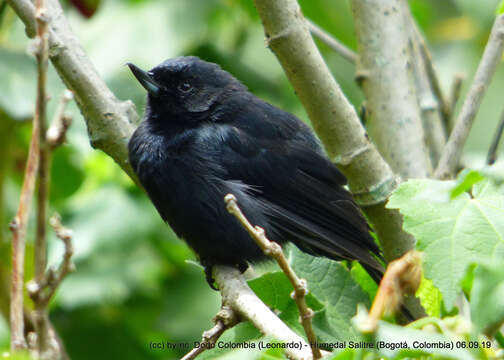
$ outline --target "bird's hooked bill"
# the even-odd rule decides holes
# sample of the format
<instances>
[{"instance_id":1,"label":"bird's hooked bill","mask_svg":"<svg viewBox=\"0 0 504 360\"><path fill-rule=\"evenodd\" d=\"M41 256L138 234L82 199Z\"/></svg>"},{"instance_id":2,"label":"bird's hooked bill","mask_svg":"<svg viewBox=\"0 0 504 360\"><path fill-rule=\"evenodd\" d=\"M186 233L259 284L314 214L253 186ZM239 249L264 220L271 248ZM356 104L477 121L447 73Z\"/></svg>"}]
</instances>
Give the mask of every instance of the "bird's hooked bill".
<instances>
[{"instance_id":1,"label":"bird's hooked bill","mask_svg":"<svg viewBox=\"0 0 504 360\"><path fill-rule=\"evenodd\" d=\"M133 74L143 87L147 90L150 95L156 96L159 94L161 87L149 74L149 73L141 69L135 65L131 63L127 63L128 67L129 67Z\"/></svg>"}]
</instances>

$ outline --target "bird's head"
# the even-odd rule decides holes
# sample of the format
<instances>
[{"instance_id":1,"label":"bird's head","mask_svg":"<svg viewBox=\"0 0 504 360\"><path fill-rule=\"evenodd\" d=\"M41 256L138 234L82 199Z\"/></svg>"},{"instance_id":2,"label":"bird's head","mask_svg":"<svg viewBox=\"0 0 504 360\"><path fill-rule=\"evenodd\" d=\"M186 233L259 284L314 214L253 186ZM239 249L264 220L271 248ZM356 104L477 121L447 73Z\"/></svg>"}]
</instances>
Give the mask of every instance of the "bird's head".
<instances>
[{"instance_id":1,"label":"bird's head","mask_svg":"<svg viewBox=\"0 0 504 360\"><path fill-rule=\"evenodd\" d=\"M187 121L204 118L212 108L222 100L224 93L246 89L238 80L215 64L201 60L197 56L170 58L147 72L130 63L128 65L135 77L148 92L147 105L148 116L157 118L163 121L176 121L180 119Z\"/></svg>"}]
</instances>

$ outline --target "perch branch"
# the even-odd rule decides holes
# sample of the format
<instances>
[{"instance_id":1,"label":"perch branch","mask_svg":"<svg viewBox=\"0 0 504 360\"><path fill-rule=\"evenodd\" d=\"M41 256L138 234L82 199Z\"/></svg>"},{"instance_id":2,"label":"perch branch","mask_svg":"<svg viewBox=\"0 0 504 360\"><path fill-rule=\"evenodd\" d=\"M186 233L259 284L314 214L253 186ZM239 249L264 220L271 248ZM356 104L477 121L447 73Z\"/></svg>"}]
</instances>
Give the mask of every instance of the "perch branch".
<instances>
[{"instance_id":1,"label":"perch branch","mask_svg":"<svg viewBox=\"0 0 504 360\"><path fill-rule=\"evenodd\" d=\"M322 357L321 353L317 345L317 339L312 326L313 311L307 306L305 297L308 292L308 287L305 279L299 279L289 264L283 253L281 246L278 244L269 240L266 236L263 228L256 226L252 226L237 204L237 198L232 194L227 194L224 199L226 203L227 211L238 219L240 223L248 232L265 254L274 258L293 286L294 290L291 296L295 301L300 314L300 320L304 329L311 347L313 358L318 359Z\"/></svg>"},{"instance_id":2,"label":"perch branch","mask_svg":"<svg viewBox=\"0 0 504 360\"><path fill-rule=\"evenodd\" d=\"M204 332L202 338L200 345L192 350L179 360L193 360L200 354L207 349L212 348L221 335L228 329L240 322L234 310L226 306L222 306L221 309L213 320L215 324L212 328Z\"/></svg>"},{"instance_id":3,"label":"perch branch","mask_svg":"<svg viewBox=\"0 0 504 360\"><path fill-rule=\"evenodd\" d=\"M416 178L424 178L430 175L432 168L427 148L424 142L424 134L415 87L409 43L412 35L405 21L402 0L352 0L352 8L358 45L359 60L357 64L357 77L360 81L366 97L369 122L368 129L380 152L390 165L403 179Z\"/></svg>"},{"instance_id":4,"label":"perch branch","mask_svg":"<svg viewBox=\"0 0 504 360\"><path fill-rule=\"evenodd\" d=\"M504 15L502 14L497 16L495 21L487 44L473 81L456 121L452 132L445 147L434 176L439 179L446 179L453 176L460 159L464 145L467 139L483 97L501 60L504 47Z\"/></svg>"},{"instance_id":5,"label":"perch branch","mask_svg":"<svg viewBox=\"0 0 504 360\"><path fill-rule=\"evenodd\" d=\"M234 310L243 319L248 319L262 334L270 336L284 343L298 344L298 347L290 347L285 350L288 357L294 359L312 359L312 354L309 346L300 336L295 333L272 312L255 294L249 287L242 275L236 268L222 265L216 265L213 269L214 277L217 283L222 296L222 303Z\"/></svg>"},{"instance_id":6,"label":"perch branch","mask_svg":"<svg viewBox=\"0 0 504 360\"><path fill-rule=\"evenodd\" d=\"M386 209L384 203L397 184L396 176L368 138L366 133L355 110L344 95L323 60L311 36L298 4L296 0L254 0L255 4L263 24L267 43L274 52L293 86L329 156L348 179L350 188L356 200L363 208L373 225L382 243L386 260L391 260L401 255L413 246L414 238L402 230L402 217L397 210Z\"/></svg>"},{"instance_id":7,"label":"perch branch","mask_svg":"<svg viewBox=\"0 0 504 360\"><path fill-rule=\"evenodd\" d=\"M345 59L354 65L357 61L358 55L352 50L343 44L332 36L309 19L306 19L311 34L320 40Z\"/></svg>"}]
</instances>

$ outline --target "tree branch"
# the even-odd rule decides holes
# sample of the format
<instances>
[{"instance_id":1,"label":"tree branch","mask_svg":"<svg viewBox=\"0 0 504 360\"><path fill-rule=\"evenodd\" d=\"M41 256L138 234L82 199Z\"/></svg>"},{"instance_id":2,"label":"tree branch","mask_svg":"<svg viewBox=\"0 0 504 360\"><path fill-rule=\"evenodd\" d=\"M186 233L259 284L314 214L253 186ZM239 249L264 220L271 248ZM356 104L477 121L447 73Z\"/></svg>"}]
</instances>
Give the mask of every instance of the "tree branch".
<instances>
[{"instance_id":1,"label":"tree branch","mask_svg":"<svg viewBox=\"0 0 504 360\"><path fill-rule=\"evenodd\" d=\"M213 271L214 276L222 295L222 303L238 313L242 318L247 319L262 333L285 343L299 344L298 348L287 348L285 351L289 358L296 359L312 359L312 354L309 346L300 336L295 333L272 312L255 294L250 288L239 271L232 267L221 265L215 265Z\"/></svg>"},{"instance_id":2,"label":"tree branch","mask_svg":"<svg viewBox=\"0 0 504 360\"><path fill-rule=\"evenodd\" d=\"M343 44L328 33L310 20L306 19L311 34L319 39L323 42L333 50L354 65L357 61L358 55L352 50Z\"/></svg>"},{"instance_id":3,"label":"tree branch","mask_svg":"<svg viewBox=\"0 0 504 360\"><path fill-rule=\"evenodd\" d=\"M267 42L277 57L306 110L319 137L322 141L329 156L348 179L350 188L356 201L361 205L371 221L383 245L385 257L389 260L396 258L413 247L414 241L411 235L402 230L402 218L397 210L386 209L384 205L388 197L397 185L396 176L368 138L354 109L332 76L321 56L307 28L306 24L296 0L278 0L273 2L265 0L255 0L255 4L263 23Z\"/></svg>"},{"instance_id":4,"label":"tree branch","mask_svg":"<svg viewBox=\"0 0 504 360\"><path fill-rule=\"evenodd\" d=\"M94 67L84 52L67 21L58 0L46 0L46 6L50 19L49 37L50 59L58 73L66 85L75 95L76 100L86 122L91 144L94 147L102 150L114 159L135 182L136 178L128 162L127 143L139 119L132 101L119 101L109 89L97 73ZM28 35L33 35L29 29L35 28L35 14L34 7L29 0L6 0L25 24Z\"/></svg>"},{"instance_id":5,"label":"tree branch","mask_svg":"<svg viewBox=\"0 0 504 360\"><path fill-rule=\"evenodd\" d=\"M33 317L36 330L36 334L32 334L32 353L37 357L43 359L64 359L68 358L63 344L56 333L49 319L47 308L50 301L63 280L70 272L74 271L75 267L72 261L73 247L71 242L72 236L72 231L61 225L60 219L57 215L50 218L50 223L59 239L63 241L65 249L62 262L56 271L52 269L44 272L40 280L32 280L27 285L28 293L34 303Z\"/></svg>"},{"instance_id":6,"label":"tree branch","mask_svg":"<svg viewBox=\"0 0 504 360\"><path fill-rule=\"evenodd\" d=\"M411 33L410 47L411 59L413 66L413 75L415 80L417 100L420 108L425 140L426 145L429 151L431 165L435 167L439 160L443 148L446 142L446 131L443 124L447 123L449 114L442 109L447 108L445 98L441 91L438 78L435 72L431 56L424 39L412 15L409 7L407 1L402 1L402 7L406 23L405 26Z\"/></svg>"},{"instance_id":7,"label":"tree branch","mask_svg":"<svg viewBox=\"0 0 504 360\"><path fill-rule=\"evenodd\" d=\"M487 44L470 89L463 104L459 115L456 120L454 128L445 147L434 176L439 179L446 179L453 176L460 159L464 145L468 137L478 110L484 95L501 60L504 47L504 15L501 14L496 18Z\"/></svg>"},{"instance_id":8,"label":"tree branch","mask_svg":"<svg viewBox=\"0 0 504 360\"><path fill-rule=\"evenodd\" d=\"M370 119L368 129L380 152L390 165L403 179L414 178L424 178L429 175L432 168L424 140L423 130L415 88L409 43L411 33L405 23L402 0L352 0L352 7L358 44L359 60L357 64L357 77L361 82L367 101L367 114Z\"/></svg>"},{"instance_id":9,"label":"tree branch","mask_svg":"<svg viewBox=\"0 0 504 360\"><path fill-rule=\"evenodd\" d=\"M295 300L300 316L300 321L303 327L312 351L313 359L320 359L322 356L320 350L317 345L317 338L312 326L312 320L314 313L307 305L305 298L308 292L308 287L306 281L297 277L284 255L280 245L271 241L266 237L264 229L258 226L252 226L239 207L236 198L233 194L227 194L224 199L226 206L228 212L236 217L239 222L247 231L264 253L266 255L274 258L293 286L294 290L291 297Z\"/></svg>"}]
</instances>

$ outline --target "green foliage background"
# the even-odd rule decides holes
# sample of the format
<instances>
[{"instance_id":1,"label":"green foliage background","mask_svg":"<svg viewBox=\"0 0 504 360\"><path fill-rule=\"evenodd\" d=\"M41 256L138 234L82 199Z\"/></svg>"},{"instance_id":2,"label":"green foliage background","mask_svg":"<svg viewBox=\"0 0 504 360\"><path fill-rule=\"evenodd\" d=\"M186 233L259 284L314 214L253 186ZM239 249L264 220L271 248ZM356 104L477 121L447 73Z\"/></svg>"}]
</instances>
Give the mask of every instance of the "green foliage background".
<instances>
[{"instance_id":1,"label":"green foliage background","mask_svg":"<svg viewBox=\"0 0 504 360\"><path fill-rule=\"evenodd\" d=\"M195 257L161 220L148 200L107 156L90 148L84 121L73 103L69 110L74 119L66 144L55 153L52 172L51 211L62 214L64 224L74 230L76 272L66 279L51 306L51 318L72 359L170 359L179 357L189 349L150 350L151 342L192 343L200 340L202 330L209 328L219 305L219 295L207 286L200 267L186 261ZM502 161L492 169L482 169L476 176L465 173L456 182L414 181L401 185L388 206L398 208L405 216L405 229L417 237L419 250L424 251L425 277L419 294L431 317L457 313L457 295L463 290L471 300L470 311L474 324L473 330L461 331L462 317L440 320L435 317L406 329L384 324L376 339L363 338L351 322L358 303L369 307L376 289L360 266L336 263L303 255L296 249L289 249L294 268L310 283L309 303L316 312L314 323L321 341L346 341L357 338L366 340L425 337L425 328L443 328L430 335L437 341L447 339L481 340L480 332L491 333L504 318L503 289L504 273L498 265L504 255L504 192L496 183L502 180ZM309 121L274 56L264 45L262 26L250 0L103 0L87 2L90 7L99 6L91 18L83 17L72 4L66 4L66 11L73 28L100 74L119 98L133 100L140 112L144 111L145 95L124 65L128 61L147 69L168 58L180 55L196 55L219 64L244 82L253 93ZM0 229L0 279L5 286L8 277L10 236L6 227L16 210L28 146L35 95L35 60L26 50L28 45L23 26L4 1L0 0ZM411 0L410 5L431 46L443 87L448 90L455 73L466 73L464 94L484 47L499 0ZM466 148L468 164L480 169L501 109L504 86L504 70L501 66L485 99ZM352 48L356 45L349 1L299 0L304 14ZM283 276L270 265L258 268L263 276L251 282L252 287L292 328L301 333L294 304L288 296L290 289ZM364 98L353 78L355 69L321 43L321 51L345 93L357 108ZM245 322L225 334L223 341L261 340L260 334ZM0 288L0 351L8 348L7 307L6 288ZM225 351L216 349L203 354L202 358L249 359L258 359L257 352L246 350ZM64 87L52 68L49 75L50 109L51 114ZM63 246L51 235L49 241L50 264L58 264ZM492 352L462 349L450 355L459 358L488 357ZM26 277L31 278L32 237L34 226L30 224ZM403 352L396 350L379 353L387 357L422 356L422 352ZM333 358L351 358L370 355L363 351L345 350ZM282 357L281 352L276 350L259 355L266 359Z\"/></svg>"}]
</instances>

